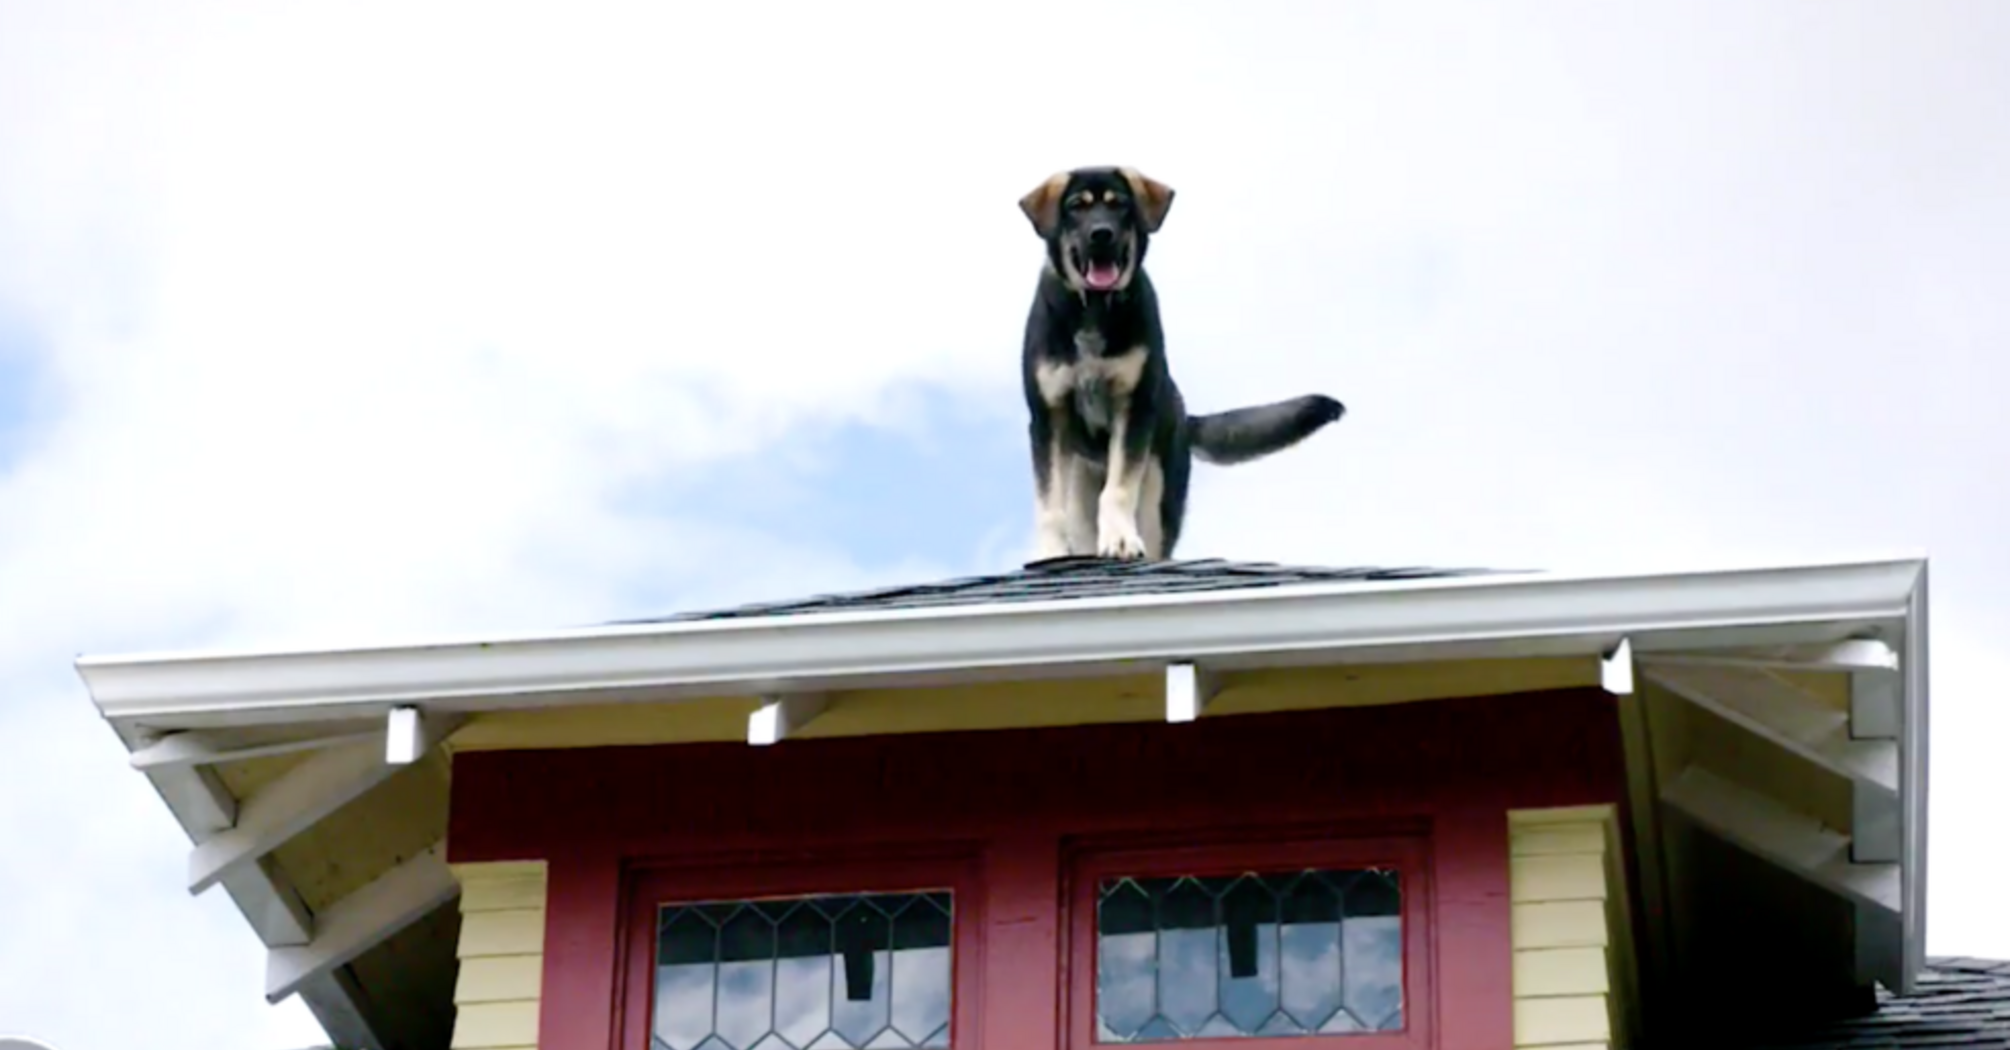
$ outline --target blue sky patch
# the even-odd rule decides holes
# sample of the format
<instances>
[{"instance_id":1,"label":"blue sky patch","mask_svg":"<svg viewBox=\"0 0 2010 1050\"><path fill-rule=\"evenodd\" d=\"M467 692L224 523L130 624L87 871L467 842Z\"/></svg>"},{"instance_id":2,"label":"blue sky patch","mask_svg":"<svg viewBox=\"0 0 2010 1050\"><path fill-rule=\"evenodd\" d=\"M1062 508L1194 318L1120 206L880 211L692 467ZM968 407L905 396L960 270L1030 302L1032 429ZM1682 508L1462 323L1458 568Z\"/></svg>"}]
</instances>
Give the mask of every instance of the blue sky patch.
<instances>
[{"instance_id":1,"label":"blue sky patch","mask_svg":"<svg viewBox=\"0 0 2010 1050\"><path fill-rule=\"evenodd\" d=\"M933 389L906 392L892 401L900 407L896 423L884 426L853 422L799 426L776 448L760 456L738 458L668 478L622 501L623 510L703 519L710 527L743 528L789 546L836 552L870 572L917 561L943 566L952 572L996 571L1017 566L1018 559L998 554L1016 532L1031 529L1031 480L1024 447L1024 425L1016 415Z\"/></svg>"},{"instance_id":2,"label":"blue sky patch","mask_svg":"<svg viewBox=\"0 0 2010 1050\"><path fill-rule=\"evenodd\" d=\"M24 451L33 425L41 420L45 411L46 377L37 353L37 342L27 328L0 312L0 473L5 473L15 465Z\"/></svg>"}]
</instances>

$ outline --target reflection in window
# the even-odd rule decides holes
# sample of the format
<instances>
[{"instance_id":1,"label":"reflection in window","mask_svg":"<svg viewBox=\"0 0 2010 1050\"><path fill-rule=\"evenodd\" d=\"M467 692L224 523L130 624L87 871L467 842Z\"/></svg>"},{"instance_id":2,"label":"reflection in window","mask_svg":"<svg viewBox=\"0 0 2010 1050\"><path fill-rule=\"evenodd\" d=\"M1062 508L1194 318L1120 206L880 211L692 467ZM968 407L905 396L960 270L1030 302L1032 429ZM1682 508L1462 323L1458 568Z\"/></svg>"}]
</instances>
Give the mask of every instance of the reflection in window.
<instances>
[{"instance_id":1,"label":"reflection in window","mask_svg":"<svg viewBox=\"0 0 2010 1050\"><path fill-rule=\"evenodd\" d=\"M1153 1042L1191 1038L1269 1037L1390 1031L1402 1029L1402 942L1398 877L1393 871L1366 870L1253 873L1227 877L1121 878L1101 882L1097 909L1096 1006L1098 1042Z\"/></svg>"},{"instance_id":2,"label":"reflection in window","mask_svg":"<svg viewBox=\"0 0 2010 1050\"><path fill-rule=\"evenodd\" d=\"M652 1048L656 1050L857 1050L948 1046L951 991L951 894L850 895L665 906L659 912Z\"/></svg>"}]
</instances>

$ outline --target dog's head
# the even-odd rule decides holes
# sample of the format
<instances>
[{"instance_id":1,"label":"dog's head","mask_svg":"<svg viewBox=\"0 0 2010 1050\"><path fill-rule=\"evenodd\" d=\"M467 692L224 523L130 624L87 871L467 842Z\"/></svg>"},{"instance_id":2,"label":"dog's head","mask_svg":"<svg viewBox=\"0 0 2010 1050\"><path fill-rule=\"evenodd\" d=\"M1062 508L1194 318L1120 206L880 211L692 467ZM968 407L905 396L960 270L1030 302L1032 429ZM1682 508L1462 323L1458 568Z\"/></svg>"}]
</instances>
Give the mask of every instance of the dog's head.
<instances>
[{"instance_id":1,"label":"dog's head","mask_svg":"<svg viewBox=\"0 0 2010 1050\"><path fill-rule=\"evenodd\" d=\"M1127 289L1141 266L1150 236L1160 228L1173 200L1174 190L1127 167L1081 168L1054 175L1021 199L1020 207L1047 245L1050 262L1071 289L1081 293L1116 293Z\"/></svg>"}]
</instances>

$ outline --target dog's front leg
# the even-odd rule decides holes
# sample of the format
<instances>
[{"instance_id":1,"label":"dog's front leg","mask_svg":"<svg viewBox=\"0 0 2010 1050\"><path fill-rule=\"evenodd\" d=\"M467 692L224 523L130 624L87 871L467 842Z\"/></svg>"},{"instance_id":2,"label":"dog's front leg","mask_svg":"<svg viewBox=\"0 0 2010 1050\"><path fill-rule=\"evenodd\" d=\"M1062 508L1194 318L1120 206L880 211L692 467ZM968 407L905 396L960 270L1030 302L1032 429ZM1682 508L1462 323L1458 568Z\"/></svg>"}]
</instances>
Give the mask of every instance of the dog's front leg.
<instances>
[{"instance_id":1,"label":"dog's front leg","mask_svg":"<svg viewBox=\"0 0 2010 1050\"><path fill-rule=\"evenodd\" d=\"M1036 492L1035 561L1071 555L1069 535L1075 489L1060 439L1061 430L1048 412L1037 417L1029 430L1034 466Z\"/></svg>"},{"instance_id":2,"label":"dog's front leg","mask_svg":"<svg viewBox=\"0 0 2010 1050\"><path fill-rule=\"evenodd\" d=\"M1132 433L1128 411L1121 409L1115 413L1111 427L1107 469L1097 506L1098 554L1105 557L1132 559L1144 557L1147 549L1138 524L1138 510L1149 454L1148 433Z\"/></svg>"}]
</instances>

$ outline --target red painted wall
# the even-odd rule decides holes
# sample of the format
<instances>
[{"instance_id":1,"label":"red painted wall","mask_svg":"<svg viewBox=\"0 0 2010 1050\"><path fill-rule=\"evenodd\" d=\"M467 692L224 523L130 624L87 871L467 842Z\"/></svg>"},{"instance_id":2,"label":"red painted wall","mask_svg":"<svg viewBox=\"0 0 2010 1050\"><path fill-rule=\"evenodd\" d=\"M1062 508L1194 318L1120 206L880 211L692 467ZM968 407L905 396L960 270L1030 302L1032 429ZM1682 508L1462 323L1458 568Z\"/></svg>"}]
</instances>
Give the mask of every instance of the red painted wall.
<instances>
[{"instance_id":1,"label":"red painted wall","mask_svg":"<svg viewBox=\"0 0 2010 1050\"><path fill-rule=\"evenodd\" d=\"M805 864L850 863L884 873L904 854L918 863L966 864L975 893L973 926L958 928L957 1050L1060 1050L1064 1003L1055 963L1064 943L1064 855L1076 842L1134 835L1166 840L1311 827L1336 837L1422 832L1426 837L1432 1040L1447 1050L1502 1050L1512 1044L1506 810L1620 801L1624 794L1616 710L1602 690L1583 690L1381 707L1217 718L1184 725L1150 724L791 741L767 749L728 744L465 753L454 758L449 844L452 862L545 859L550 877L540 1044L550 1050L642 1047L621 1037L626 978L622 960L632 895L668 880L728 892L735 872L766 881Z\"/></svg>"}]
</instances>

